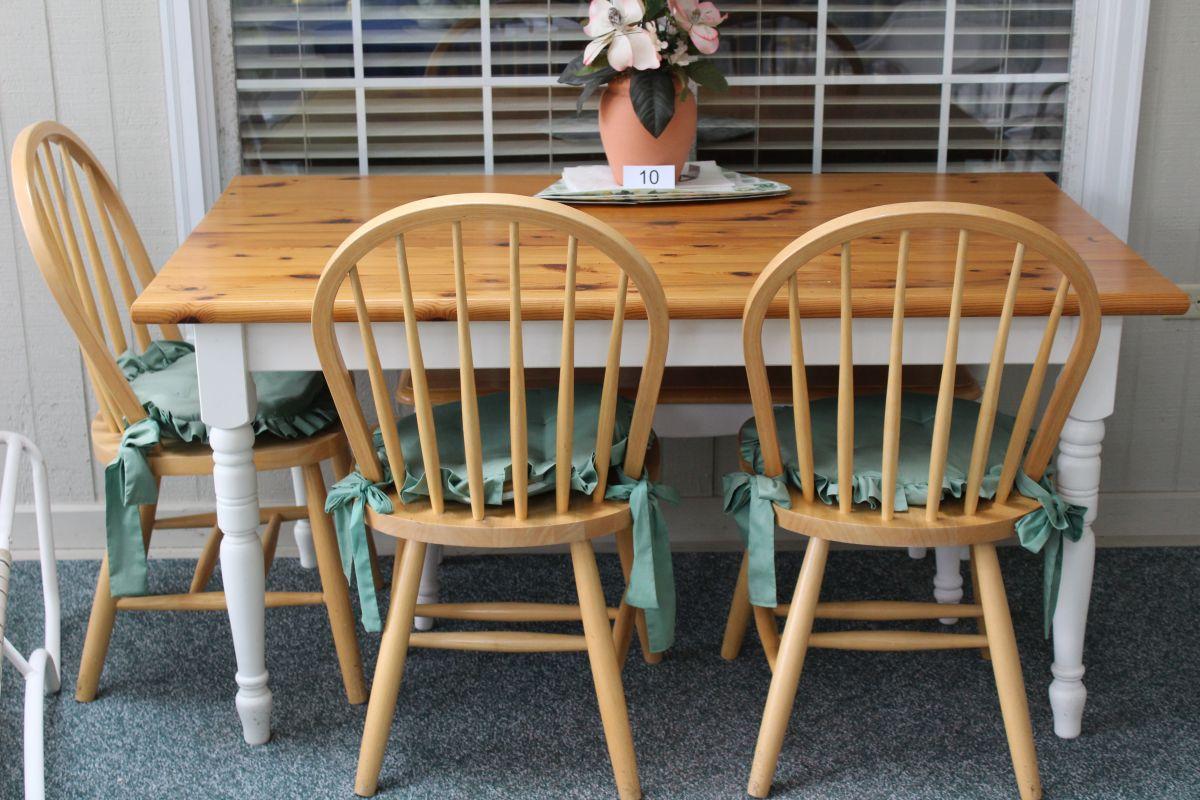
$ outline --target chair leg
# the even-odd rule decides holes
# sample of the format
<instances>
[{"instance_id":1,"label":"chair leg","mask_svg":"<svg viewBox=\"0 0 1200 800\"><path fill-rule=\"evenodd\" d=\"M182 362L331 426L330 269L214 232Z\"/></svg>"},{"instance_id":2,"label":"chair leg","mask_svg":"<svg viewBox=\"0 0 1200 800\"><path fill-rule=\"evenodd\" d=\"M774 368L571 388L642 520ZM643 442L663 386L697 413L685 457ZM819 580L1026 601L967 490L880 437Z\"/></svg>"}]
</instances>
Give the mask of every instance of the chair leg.
<instances>
[{"instance_id":1,"label":"chair leg","mask_svg":"<svg viewBox=\"0 0 1200 800\"><path fill-rule=\"evenodd\" d=\"M367 701L367 693L347 584L341 566L336 536L329 518L324 511L326 491L319 465L311 464L303 467L310 522L312 526L314 551L322 586L322 591L347 698L352 705Z\"/></svg>"},{"instance_id":2,"label":"chair leg","mask_svg":"<svg viewBox=\"0 0 1200 800\"><path fill-rule=\"evenodd\" d=\"M754 797L764 798L769 794L776 770L783 739L790 718L814 620L829 547L827 539L810 538L785 626L761 724L747 790Z\"/></svg>"},{"instance_id":3,"label":"chair leg","mask_svg":"<svg viewBox=\"0 0 1200 800\"><path fill-rule=\"evenodd\" d=\"M769 667L773 672L776 667L778 653L780 646L780 639L774 609L766 607L754 606L753 611L756 627Z\"/></svg>"},{"instance_id":4,"label":"chair leg","mask_svg":"<svg viewBox=\"0 0 1200 800\"><path fill-rule=\"evenodd\" d=\"M624 692L609 623L607 609L591 542L584 540L571 543L571 554L582 620L601 718L619 796L623 800L637 800L642 797Z\"/></svg>"},{"instance_id":5,"label":"chair leg","mask_svg":"<svg viewBox=\"0 0 1200 800\"><path fill-rule=\"evenodd\" d=\"M1020 796L1024 800L1040 800L1042 794L1032 729L1019 657L1001 573L994 545L987 543L972 546L972 560L976 562L987 634L999 699Z\"/></svg>"},{"instance_id":6,"label":"chair leg","mask_svg":"<svg viewBox=\"0 0 1200 800\"><path fill-rule=\"evenodd\" d=\"M282 517L276 513L270 518L262 536L262 545L264 553L264 578L268 576L275 556L278 540L279 530L282 523Z\"/></svg>"},{"instance_id":7,"label":"chair leg","mask_svg":"<svg viewBox=\"0 0 1200 800\"><path fill-rule=\"evenodd\" d=\"M377 662L361 745L355 783L355 794L366 797L373 796L377 790L382 761L394 715L407 655L421 572L427 546L423 542L409 541L404 544L398 571L394 574L391 602Z\"/></svg>"},{"instance_id":8,"label":"chair leg","mask_svg":"<svg viewBox=\"0 0 1200 800\"><path fill-rule=\"evenodd\" d=\"M108 558L106 553L102 560L96 586L77 678L76 691L76 700L80 702L92 702L96 697L99 679L102 671L110 641L117 611L116 600L111 596Z\"/></svg>"},{"instance_id":9,"label":"chair leg","mask_svg":"<svg viewBox=\"0 0 1200 800\"><path fill-rule=\"evenodd\" d=\"M727 660L737 659L743 644L748 623L752 610L748 593L748 576L749 554L744 552L736 582L726 623L721 649L721 657Z\"/></svg>"},{"instance_id":10,"label":"chair leg","mask_svg":"<svg viewBox=\"0 0 1200 800\"><path fill-rule=\"evenodd\" d=\"M661 663L662 654L650 650L644 611L630 606L626 603L623 594L618 614L617 623L614 627L614 641L617 648L618 663L624 664L629 650L631 635L628 620L631 619L636 627L644 661L649 664ZM633 551L632 529L628 528L616 534L616 542L624 580L627 586L632 569ZM622 630L618 639L618 629ZM626 618L623 622L622 615Z\"/></svg>"},{"instance_id":11,"label":"chair leg","mask_svg":"<svg viewBox=\"0 0 1200 800\"><path fill-rule=\"evenodd\" d=\"M223 534L219 526L214 525L205 543L195 568L189 592L194 593L202 592L212 577L219 555L220 545L223 538Z\"/></svg>"},{"instance_id":12,"label":"chair leg","mask_svg":"<svg viewBox=\"0 0 1200 800\"><path fill-rule=\"evenodd\" d=\"M972 583L972 594L973 602L979 603L981 597L977 563L972 557L969 561L969 566ZM986 636L987 632L987 628L986 623L983 617L977 617L976 622L977 632L982 635ZM980 655L985 660L990 660L991 656L988 647L980 648ZM970 545L966 548L970 553Z\"/></svg>"},{"instance_id":13,"label":"chair leg","mask_svg":"<svg viewBox=\"0 0 1200 800\"><path fill-rule=\"evenodd\" d=\"M97 582L76 684L76 701L89 703L95 699L98 689L98 684L106 658L117 611L116 600L111 596L110 576L107 552L102 560ZM157 509L156 504L139 506L139 518L144 549L148 552L152 536ZM155 476L156 488L161 486L161 478Z\"/></svg>"}]
</instances>

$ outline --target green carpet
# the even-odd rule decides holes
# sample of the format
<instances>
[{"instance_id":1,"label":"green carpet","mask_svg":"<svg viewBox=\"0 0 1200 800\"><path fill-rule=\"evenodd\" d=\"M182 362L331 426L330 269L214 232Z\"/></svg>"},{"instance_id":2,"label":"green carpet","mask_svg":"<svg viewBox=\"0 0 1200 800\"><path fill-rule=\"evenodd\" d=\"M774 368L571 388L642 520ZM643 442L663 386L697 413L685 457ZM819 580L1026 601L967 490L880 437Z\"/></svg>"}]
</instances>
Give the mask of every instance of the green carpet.
<instances>
[{"instance_id":1,"label":"green carpet","mask_svg":"<svg viewBox=\"0 0 1200 800\"><path fill-rule=\"evenodd\" d=\"M49 796L77 798L350 798L365 708L346 705L322 608L270 610L267 619L268 666L275 698L273 740L263 748L244 745L234 710L234 658L223 613L125 614L119 617L96 703L76 704L73 689L97 563L65 561L62 565L64 692L47 702L47 780ZM1200 798L1200 640L1192 620L1199 603L1200 549L1100 550L1088 641L1088 704L1082 738L1067 742L1054 737L1046 690L1052 653L1041 637L1039 559L1009 547L1001 553L1022 653L1047 798ZM1016 793L989 665L972 652L885 654L816 651L808 657L773 796L785 798L1010 798ZM381 777L381 798L615 798L586 658L581 655L501 655L419 650L412 653ZM642 783L647 798L739 798L743 793L769 676L753 633L739 661L725 663L717 653L737 560L732 554L683 554L675 558L681 600L678 643L661 665L646 666L635 648L624 674ZM572 599L569 559L557 556L449 558L442 569L444 599ZM933 561L912 562L901 552L839 551L831 554L824 599L928 597ZM21 685L6 664L0 707L0 798L20 796ZM18 563L10 596L9 637L26 653L41 631L36 564ZM163 591L186 587L191 565L175 560L151 562L152 589ZM272 587L317 588L316 576L285 560L271 574ZM615 557L600 562L610 598L618 591ZM378 637L359 633L368 666L376 661ZM790 586L799 560L793 553L779 559Z\"/></svg>"}]
</instances>

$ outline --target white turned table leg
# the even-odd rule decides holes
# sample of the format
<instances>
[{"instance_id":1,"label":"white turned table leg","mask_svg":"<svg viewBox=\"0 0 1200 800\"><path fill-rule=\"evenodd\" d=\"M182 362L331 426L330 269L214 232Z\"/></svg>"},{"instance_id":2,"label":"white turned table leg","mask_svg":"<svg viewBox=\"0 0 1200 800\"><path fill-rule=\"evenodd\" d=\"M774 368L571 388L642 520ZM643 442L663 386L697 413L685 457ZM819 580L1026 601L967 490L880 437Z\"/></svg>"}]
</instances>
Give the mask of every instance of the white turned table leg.
<instances>
[{"instance_id":1,"label":"white turned table leg","mask_svg":"<svg viewBox=\"0 0 1200 800\"><path fill-rule=\"evenodd\" d=\"M417 603L422 604L430 604L437 603L440 589L439 568L442 558L442 545L428 545L421 575ZM433 618L419 616L414 618L414 627L421 631L427 631L433 628Z\"/></svg>"},{"instance_id":2,"label":"white turned table leg","mask_svg":"<svg viewBox=\"0 0 1200 800\"><path fill-rule=\"evenodd\" d=\"M1056 734L1064 739L1080 736L1082 716L1087 693L1082 680L1085 669L1083 663L1084 640L1094 567L1095 541L1092 525L1096 517L1101 465L1101 444L1105 430L1103 421L1086 421L1069 417L1061 435L1057 478L1058 492L1069 502L1087 507L1083 537L1077 542L1064 541L1063 571L1053 623L1054 647L1053 679L1048 690L1054 715Z\"/></svg>"},{"instance_id":3,"label":"white turned table leg","mask_svg":"<svg viewBox=\"0 0 1200 800\"><path fill-rule=\"evenodd\" d=\"M1079 542L1064 541L1063 571L1053 623L1054 658L1049 696L1054 716L1055 733L1062 738L1075 738L1081 734L1082 717L1087 694L1082 678L1084 674L1083 650L1094 568L1095 544L1093 524L1096 519L1101 470L1101 446L1105 431L1104 421L1113 411L1121 328L1121 318L1106 318L1103 324L1100 341L1091 367L1061 434L1057 462L1056 488L1066 501L1087 508L1083 535Z\"/></svg>"},{"instance_id":4,"label":"white turned table leg","mask_svg":"<svg viewBox=\"0 0 1200 800\"><path fill-rule=\"evenodd\" d=\"M247 366L241 325L196 325L197 362L202 418L209 427L209 439L213 451L217 522L224 535L220 552L222 575L237 665L237 709L247 744L263 744L269 740L272 699L265 662L265 587L263 553L258 532L259 513L256 471L253 462L254 434L250 424L256 412L256 394Z\"/></svg>"},{"instance_id":5,"label":"white turned table leg","mask_svg":"<svg viewBox=\"0 0 1200 800\"><path fill-rule=\"evenodd\" d=\"M313 542L311 525L307 519L301 519L294 523L293 534L299 553L300 565L306 569L313 569L316 565L315 552ZM295 502L297 506L305 506L307 502L307 494L304 482L303 470L299 467L292 467L291 472Z\"/></svg>"},{"instance_id":6,"label":"white turned table leg","mask_svg":"<svg viewBox=\"0 0 1200 800\"><path fill-rule=\"evenodd\" d=\"M907 549L908 554L911 559L917 560L924 559L927 554L927 548L923 547L910 546Z\"/></svg>"},{"instance_id":7,"label":"white turned table leg","mask_svg":"<svg viewBox=\"0 0 1200 800\"><path fill-rule=\"evenodd\" d=\"M935 552L936 570L933 593L936 601L942 604L957 604L963 599L963 580L960 568L960 547L954 546L934 547ZM940 617L940 622L945 625L952 625L958 622L958 618Z\"/></svg>"}]
</instances>

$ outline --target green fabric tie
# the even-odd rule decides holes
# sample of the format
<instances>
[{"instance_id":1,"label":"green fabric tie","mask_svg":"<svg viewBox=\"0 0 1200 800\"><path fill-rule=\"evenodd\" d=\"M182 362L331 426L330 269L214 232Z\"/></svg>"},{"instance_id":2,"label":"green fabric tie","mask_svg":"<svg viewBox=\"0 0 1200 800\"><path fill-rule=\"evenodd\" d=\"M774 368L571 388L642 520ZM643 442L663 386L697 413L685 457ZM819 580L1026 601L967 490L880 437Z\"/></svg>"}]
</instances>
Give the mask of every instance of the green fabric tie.
<instances>
[{"instance_id":1,"label":"green fabric tie","mask_svg":"<svg viewBox=\"0 0 1200 800\"><path fill-rule=\"evenodd\" d=\"M105 467L106 537L110 578L110 593L115 597L146 594L147 588L147 569L145 548L142 536L139 511L139 505L158 503L158 486L145 453L160 443L161 432L157 421L147 417L127 427L122 436L117 457Z\"/></svg>"},{"instance_id":2,"label":"green fabric tie","mask_svg":"<svg viewBox=\"0 0 1200 800\"><path fill-rule=\"evenodd\" d=\"M1040 501L1041 507L1018 520L1015 527L1018 538L1024 548L1034 553L1043 552L1044 637L1049 637L1060 586L1063 558L1063 535L1076 543L1082 538L1086 508L1067 502L1052 489L1048 476L1036 482L1022 471L1017 472L1016 487L1023 496Z\"/></svg>"},{"instance_id":3,"label":"green fabric tie","mask_svg":"<svg viewBox=\"0 0 1200 800\"><path fill-rule=\"evenodd\" d=\"M629 502L633 523L634 556L625 597L628 604L644 610L650 651L661 652L673 644L675 635L676 597L670 549L666 523L660 508L660 499L676 505L679 501L678 493L671 487L650 482L644 470L641 479L634 480L617 467L613 470L618 482L607 487L605 499Z\"/></svg>"},{"instance_id":4,"label":"green fabric tie","mask_svg":"<svg viewBox=\"0 0 1200 800\"><path fill-rule=\"evenodd\" d=\"M165 438L187 442L208 442L208 428L201 419L194 346L183 341L155 340L140 354L130 350L117 357L118 365L148 416L124 430L116 458L105 469L106 534L112 595L117 596L140 595L146 592L146 561L137 506L157 502L157 487L145 453ZM311 435L329 426L338 417L321 373L272 371L252 373L259 406L251 427L256 435L269 434L290 440Z\"/></svg>"},{"instance_id":5,"label":"green fabric tie","mask_svg":"<svg viewBox=\"0 0 1200 800\"><path fill-rule=\"evenodd\" d=\"M365 505L378 513L388 514L393 512L393 504L384 491L391 482L373 483L356 470L331 487L328 494L325 509L334 519L343 570L348 581L356 582L360 601L362 624L367 631L377 632L382 629L375 588L365 523Z\"/></svg>"},{"instance_id":6,"label":"green fabric tie","mask_svg":"<svg viewBox=\"0 0 1200 800\"><path fill-rule=\"evenodd\" d=\"M751 605L773 607L777 606L777 593L774 552L775 517L774 504L790 508L790 497L784 478L743 472L725 474L723 479L724 497L723 507L725 513L733 516L747 550L748 560L748 584Z\"/></svg>"},{"instance_id":7,"label":"green fabric tie","mask_svg":"<svg viewBox=\"0 0 1200 800\"><path fill-rule=\"evenodd\" d=\"M747 421L739 435L740 456L757 474L731 473L725 477L725 511L733 516L746 542L751 563L748 573L750 598L753 605L774 606L777 602L774 569L774 513L770 503L785 504L787 484L802 488L795 450L794 417L791 406L776 406L774 416L784 469L781 477L772 480L760 474L766 468L754 420ZM1043 553L1045 629L1048 633L1057 600L1063 558L1062 535L1076 542L1082 536L1084 509L1067 503L1053 490L1049 473L1038 483L1018 470L1015 485L1019 494L1038 501L1041 506L1015 522L1016 534L1026 550ZM900 442L894 508L899 512L927 503L929 460L937 396L905 392L901 401ZM850 488L854 502L878 509L882 495L882 448L885 399L881 394L854 398L854 471ZM811 402L815 497L827 504L836 503L842 489L837 482L837 397ZM941 489L942 497L961 498L965 494L979 410L979 403L955 398L951 411L950 439ZM995 419L979 496L986 499L994 498L1015 419L999 412ZM771 487L759 481L773 481L782 485Z\"/></svg>"}]
</instances>

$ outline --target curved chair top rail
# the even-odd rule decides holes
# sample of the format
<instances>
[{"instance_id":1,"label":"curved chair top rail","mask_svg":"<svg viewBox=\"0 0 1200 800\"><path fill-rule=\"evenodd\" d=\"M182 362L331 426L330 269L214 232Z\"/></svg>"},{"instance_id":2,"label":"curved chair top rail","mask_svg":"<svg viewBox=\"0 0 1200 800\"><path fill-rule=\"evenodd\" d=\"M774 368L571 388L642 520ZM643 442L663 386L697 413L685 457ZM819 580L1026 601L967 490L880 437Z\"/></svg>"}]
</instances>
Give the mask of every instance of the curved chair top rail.
<instances>
[{"instance_id":1,"label":"curved chair top rail","mask_svg":"<svg viewBox=\"0 0 1200 800\"><path fill-rule=\"evenodd\" d=\"M440 462L415 310L405 239L407 232L444 224L452 243L464 442L472 515L477 521L484 518L481 440L474 376L462 224L482 220L507 222L509 237L509 387L512 398L510 424L513 464L528 462L522 329L520 234L522 225L553 231L567 236L556 445L556 509L566 511L569 501L574 405L575 299L579 245L593 247L619 270L611 334L606 358L595 454L597 464L608 464L615 421L622 337L629 280L633 282L645 306L649 335L623 469L634 478L641 475L666 357L668 326L665 296L657 276L645 258L616 230L583 212L558 203L517 195L477 193L442 196L416 201L386 212L358 227L331 256L318 282L312 315L312 327L317 353L361 472L374 482L383 479L383 469L372 444L372 436L345 364L334 327L334 308L344 284L348 282L370 378L372 399L380 423L388 462L397 473L405 468L392 407L357 266L362 257L393 240L405 315L405 334L423 463L428 474L437 474ZM514 505L518 518L526 518L528 507L527 477L518 469L513 476ZM430 481L430 503L438 514L445 508L441 482ZM597 468L601 482L593 497L602 501L608 469Z\"/></svg>"},{"instance_id":2,"label":"curved chair top rail","mask_svg":"<svg viewBox=\"0 0 1200 800\"><path fill-rule=\"evenodd\" d=\"M839 485L846 485L853 472L853 452L852 241L884 234L899 233L883 443L883 520L892 519L899 446L901 378L905 297L910 241L915 232L932 229L958 229L959 235L948 313L949 321L935 419L928 485L941 486L946 464L962 302L972 232L1000 236L1014 243L1014 253L973 444L963 511L975 514L995 418L1009 332L1026 251L1037 252L1062 275L1016 419L995 499L1003 503L1011 492L1019 466L1032 478L1041 479L1094 353L1100 330L1100 307L1094 280L1078 254L1059 236L1043 226L1014 213L981 205L932 201L885 205L849 213L816 227L784 248L766 267L753 286L744 310L743 344L754 411L767 473L778 476L783 469L763 354L762 331L769 304L787 284L797 456L805 499L814 500L812 437L804 363L797 271L832 250L840 251L840 339L837 448ZM1080 319L1072 346L1028 451L1024 447L1033 423L1046 374L1048 361L1069 290L1076 294ZM937 521L940 497L935 491L926 506L926 519ZM851 492L839 492L840 511L851 512Z\"/></svg>"},{"instance_id":3,"label":"curved chair top rail","mask_svg":"<svg viewBox=\"0 0 1200 800\"><path fill-rule=\"evenodd\" d=\"M45 280L80 345L101 412L110 430L118 431L146 415L126 380L114 357L129 349L125 328L130 307L140 290L154 278L154 269L127 208L106 171L86 144L71 130L57 122L45 121L32 124L19 133L12 155L12 178L18 211L27 240ZM152 341L147 326L133 323L131 327L138 347L143 350ZM175 325L161 325L164 337L178 339L180 335ZM120 301L113 291L114 278L120 293Z\"/></svg>"}]
</instances>

